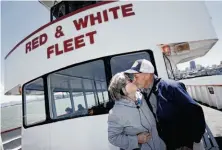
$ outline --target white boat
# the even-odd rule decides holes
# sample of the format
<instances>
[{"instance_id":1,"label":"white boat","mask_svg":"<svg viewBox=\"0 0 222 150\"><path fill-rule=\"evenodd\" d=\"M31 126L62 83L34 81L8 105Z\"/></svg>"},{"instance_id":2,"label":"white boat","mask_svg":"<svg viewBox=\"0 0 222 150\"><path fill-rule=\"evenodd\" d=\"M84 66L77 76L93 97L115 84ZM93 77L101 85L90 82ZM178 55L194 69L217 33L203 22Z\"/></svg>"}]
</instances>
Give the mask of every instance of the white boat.
<instances>
[{"instance_id":1,"label":"white boat","mask_svg":"<svg viewBox=\"0 0 222 150\"><path fill-rule=\"evenodd\" d=\"M124 70L130 67L135 60L144 58L150 60L155 67L155 74L164 79L173 78L173 68L179 63L185 62L204 55L213 47L218 40L217 36L211 23L211 18L207 10L204 2L153 2L119 1L69 2L39 1L50 10L51 22L41 27L29 35L15 46L5 57L5 94L22 94L23 106L22 147L23 150L44 150L48 149L57 150L67 150L74 149L83 150L94 149L98 150L115 149L120 149L110 144L108 140L107 125L107 115L112 106L112 102L109 98L107 87L112 76L116 73ZM81 111L77 109L81 104L85 108Z\"/></svg>"}]
</instances>

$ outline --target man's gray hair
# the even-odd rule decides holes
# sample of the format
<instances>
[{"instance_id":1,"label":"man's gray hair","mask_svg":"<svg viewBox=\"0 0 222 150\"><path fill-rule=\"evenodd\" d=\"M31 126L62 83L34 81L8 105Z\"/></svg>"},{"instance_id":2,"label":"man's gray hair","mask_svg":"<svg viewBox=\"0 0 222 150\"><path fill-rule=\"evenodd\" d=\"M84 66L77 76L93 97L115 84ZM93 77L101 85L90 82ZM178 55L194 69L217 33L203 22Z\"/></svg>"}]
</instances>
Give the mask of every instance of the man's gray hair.
<instances>
[{"instance_id":1,"label":"man's gray hair","mask_svg":"<svg viewBox=\"0 0 222 150\"><path fill-rule=\"evenodd\" d=\"M119 100L124 98L123 92L122 94L121 91L123 88L124 90L128 79L127 78L124 74L125 73L121 72L116 74L112 77L112 78L110 82L110 84L108 88L109 93L112 99L115 100Z\"/></svg>"}]
</instances>

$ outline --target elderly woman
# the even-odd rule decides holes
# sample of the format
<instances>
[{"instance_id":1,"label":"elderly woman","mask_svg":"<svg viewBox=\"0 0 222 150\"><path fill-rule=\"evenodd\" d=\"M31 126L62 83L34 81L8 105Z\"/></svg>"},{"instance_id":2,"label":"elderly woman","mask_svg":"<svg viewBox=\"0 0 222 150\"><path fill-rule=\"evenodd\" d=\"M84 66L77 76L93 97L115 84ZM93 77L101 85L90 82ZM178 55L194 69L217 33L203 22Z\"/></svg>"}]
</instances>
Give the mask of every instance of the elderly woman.
<instances>
[{"instance_id":1,"label":"elderly woman","mask_svg":"<svg viewBox=\"0 0 222 150\"><path fill-rule=\"evenodd\" d=\"M108 138L110 143L122 149L127 150L139 149L144 150L165 150L165 145L158 135L155 120L153 116L141 94L137 92L137 88L124 73L118 73L113 76L108 89L111 97L115 102L114 107L110 111L108 119Z\"/></svg>"}]
</instances>

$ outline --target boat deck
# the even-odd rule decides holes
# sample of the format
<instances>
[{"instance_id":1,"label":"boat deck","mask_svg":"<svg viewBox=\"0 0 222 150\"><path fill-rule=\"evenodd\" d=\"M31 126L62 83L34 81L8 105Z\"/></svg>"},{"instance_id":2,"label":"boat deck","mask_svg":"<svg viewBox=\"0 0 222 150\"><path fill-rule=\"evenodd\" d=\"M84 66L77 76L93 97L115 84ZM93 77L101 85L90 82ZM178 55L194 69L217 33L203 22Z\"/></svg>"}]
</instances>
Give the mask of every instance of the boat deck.
<instances>
[{"instance_id":1,"label":"boat deck","mask_svg":"<svg viewBox=\"0 0 222 150\"><path fill-rule=\"evenodd\" d=\"M206 121L208 125L208 126L210 129L217 142L217 145L218 143L220 149L222 150L222 111L221 111L214 109L211 108L203 105L201 105L203 109L205 116Z\"/></svg>"}]
</instances>

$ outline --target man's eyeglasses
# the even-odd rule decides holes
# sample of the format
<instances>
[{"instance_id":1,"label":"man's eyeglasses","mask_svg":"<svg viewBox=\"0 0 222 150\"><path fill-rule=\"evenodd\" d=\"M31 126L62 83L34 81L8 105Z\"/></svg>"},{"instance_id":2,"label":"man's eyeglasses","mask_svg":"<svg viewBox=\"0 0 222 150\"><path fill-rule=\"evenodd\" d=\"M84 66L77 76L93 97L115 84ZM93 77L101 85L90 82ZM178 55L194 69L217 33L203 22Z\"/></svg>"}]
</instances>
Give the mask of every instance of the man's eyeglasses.
<instances>
[{"instance_id":1,"label":"man's eyeglasses","mask_svg":"<svg viewBox=\"0 0 222 150\"><path fill-rule=\"evenodd\" d=\"M133 82L134 78L134 74L125 73L125 75L130 82Z\"/></svg>"}]
</instances>

